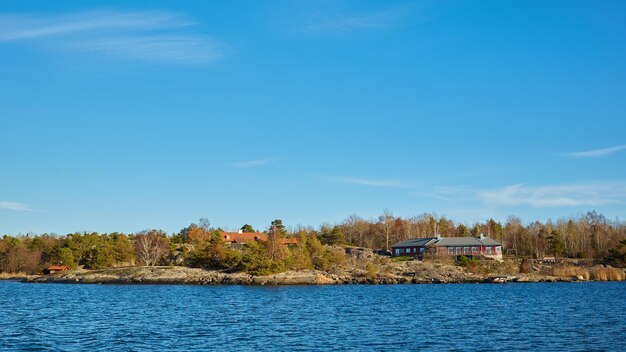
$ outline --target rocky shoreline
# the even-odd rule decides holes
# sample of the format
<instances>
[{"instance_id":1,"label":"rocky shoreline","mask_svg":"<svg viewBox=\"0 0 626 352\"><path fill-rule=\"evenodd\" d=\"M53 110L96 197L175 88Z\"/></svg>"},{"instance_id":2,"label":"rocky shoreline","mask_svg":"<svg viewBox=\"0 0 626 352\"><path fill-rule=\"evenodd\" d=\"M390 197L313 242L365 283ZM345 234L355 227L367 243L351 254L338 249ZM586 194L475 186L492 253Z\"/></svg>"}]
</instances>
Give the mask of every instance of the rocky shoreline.
<instances>
[{"instance_id":1,"label":"rocky shoreline","mask_svg":"<svg viewBox=\"0 0 626 352\"><path fill-rule=\"evenodd\" d=\"M241 272L231 273L223 271L181 267L128 267L97 270L71 270L47 275L29 276L21 281L31 283L68 283L91 284L159 284L196 285L331 285L354 284L389 284L474 283L514 283L590 281L580 276L552 276L535 273L525 274L500 274L496 273L476 274L469 272L458 266L442 264L428 264L414 265L397 263L392 271L370 274L360 271L338 271L333 273L314 270L290 271L270 275L256 276Z\"/></svg>"}]
</instances>

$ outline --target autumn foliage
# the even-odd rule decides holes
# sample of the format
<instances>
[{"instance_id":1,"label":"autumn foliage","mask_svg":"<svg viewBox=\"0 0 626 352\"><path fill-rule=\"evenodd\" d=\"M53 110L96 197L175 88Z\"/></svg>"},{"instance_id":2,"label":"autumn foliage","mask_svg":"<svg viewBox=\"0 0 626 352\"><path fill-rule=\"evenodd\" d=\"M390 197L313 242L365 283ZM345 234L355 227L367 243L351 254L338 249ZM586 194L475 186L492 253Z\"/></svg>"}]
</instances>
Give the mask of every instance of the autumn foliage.
<instances>
[{"instance_id":1,"label":"autumn foliage","mask_svg":"<svg viewBox=\"0 0 626 352\"><path fill-rule=\"evenodd\" d=\"M443 236L475 236L485 234L503 243L505 253L528 258L542 258L549 255L558 258L579 258L618 267L626 265L626 223L616 220L610 220L593 211L574 218L565 218L554 221L523 223L519 218L510 217L503 223L491 219L485 222L468 225L430 214L424 214L409 218L394 216L386 210L380 217L365 219L354 215L335 225L325 224L316 229L309 227L300 227L289 230L277 218L266 229L267 241L260 240L242 244L232 244L222 240L220 228L211 227L207 219L201 219L198 224L191 224L171 236L159 230L147 230L135 234L111 233L73 233L62 236L48 234L19 236L5 236L0 239L0 273L40 273L46 267L53 264L62 264L74 268L94 269L133 265L176 265L265 274L289 270L315 269L329 271L344 267L349 262L342 248L346 245L382 250L388 249L391 244L414 237L432 237L437 233ZM605 266L583 272L568 268L555 268L554 274L570 272L598 280L618 278L624 273ZM522 262L519 272L530 272L529 263ZM241 227L241 232L255 232L251 225L247 224ZM283 242L284 238L298 238L287 245Z\"/></svg>"}]
</instances>

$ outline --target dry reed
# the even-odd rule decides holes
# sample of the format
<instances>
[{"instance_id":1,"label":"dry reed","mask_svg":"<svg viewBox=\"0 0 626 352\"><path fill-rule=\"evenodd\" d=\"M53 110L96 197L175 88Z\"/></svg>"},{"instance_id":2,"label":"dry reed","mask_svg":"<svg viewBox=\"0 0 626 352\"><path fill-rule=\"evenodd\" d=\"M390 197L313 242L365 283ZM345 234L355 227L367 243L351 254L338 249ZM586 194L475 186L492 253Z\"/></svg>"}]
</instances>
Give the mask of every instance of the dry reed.
<instances>
[{"instance_id":1,"label":"dry reed","mask_svg":"<svg viewBox=\"0 0 626 352\"><path fill-rule=\"evenodd\" d=\"M13 273L4 272L0 272L0 280L20 279L24 278L29 275L23 272Z\"/></svg>"},{"instance_id":2,"label":"dry reed","mask_svg":"<svg viewBox=\"0 0 626 352\"><path fill-rule=\"evenodd\" d=\"M615 268L605 267L597 267L589 269L590 273L591 279L597 281L624 281L625 277L624 271Z\"/></svg>"},{"instance_id":3,"label":"dry reed","mask_svg":"<svg viewBox=\"0 0 626 352\"><path fill-rule=\"evenodd\" d=\"M622 281L626 279L626 275L623 270L609 267L598 267L586 268L571 266L555 266L546 270L545 274L561 277L581 277L586 280L603 281Z\"/></svg>"}]
</instances>

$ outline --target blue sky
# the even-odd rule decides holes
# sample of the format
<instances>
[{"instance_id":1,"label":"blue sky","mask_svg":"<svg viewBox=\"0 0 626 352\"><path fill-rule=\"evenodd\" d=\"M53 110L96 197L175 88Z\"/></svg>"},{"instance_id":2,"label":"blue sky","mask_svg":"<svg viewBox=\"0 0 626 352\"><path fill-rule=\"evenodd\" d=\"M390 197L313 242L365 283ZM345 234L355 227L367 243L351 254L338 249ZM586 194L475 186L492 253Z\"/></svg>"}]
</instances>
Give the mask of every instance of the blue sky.
<instances>
[{"instance_id":1,"label":"blue sky","mask_svg":"<svg viewBox=\"0 0 626 352\"><path fill-rule=\"evenodd\" d=\"M264 229L275 217L292 226L339 222L351 213L373 218L387 208L396 215L411 216L431 211L469 224L492 217L504 221L512 213L527 221L575 215L594 209L611 218L626 216L626 3L620 1L410 1L227 1L152 1L130 6L121 2L2 1L0 17L0 233L95 231L135 231L157 227L172 233L203 216L224 229L235 229L245 223Z\"/></svg>"}]
</instances>

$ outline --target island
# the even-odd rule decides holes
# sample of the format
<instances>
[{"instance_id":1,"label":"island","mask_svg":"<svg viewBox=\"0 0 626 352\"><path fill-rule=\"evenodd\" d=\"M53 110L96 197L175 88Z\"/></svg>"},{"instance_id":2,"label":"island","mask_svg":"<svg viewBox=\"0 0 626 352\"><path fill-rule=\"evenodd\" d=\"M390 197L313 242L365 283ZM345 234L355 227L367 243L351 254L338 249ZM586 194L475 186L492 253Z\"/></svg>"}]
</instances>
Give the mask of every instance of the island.
<instances>
[{"instance_id":1,"label":"island","mask_svg":"<svg viewBox=\"0 0 626 352\"><path fill-rule=\"evenodd\" d=\"M573 244L567 229L570 223L542 225L538 232L536 222L525 228L518 223L501 225L492 220L468 230L464 225L436 221L431 236L411 237L406 233L415 220L395 218L387 223L385 219L369 222L351 220L339 225L322 227L319 231L301 228L288 231L280 219L274 220L266 231L258 231L246 224L237 231L226 231L210 227L206 221L183 228L180 232L169 236L162 231L150 230L128 235L120 233L75 233L64 236L46 235L13 237L5 235L0 241L0 279L19 279L29 283L165 284L224 285L301 285L479 283L620 281L625 279L626 241L619 236L599 240L600 231L615 232L624 230L624 225L606 223L606 227L594 227L590 239L580 235ZM592 254L568 253L582 249ZM443 236L438 230L447 227L447 233ZM483 235L482 229L495 236ZM434 218L424 218L431 223Z\"/></svg>"}]
</instances>

